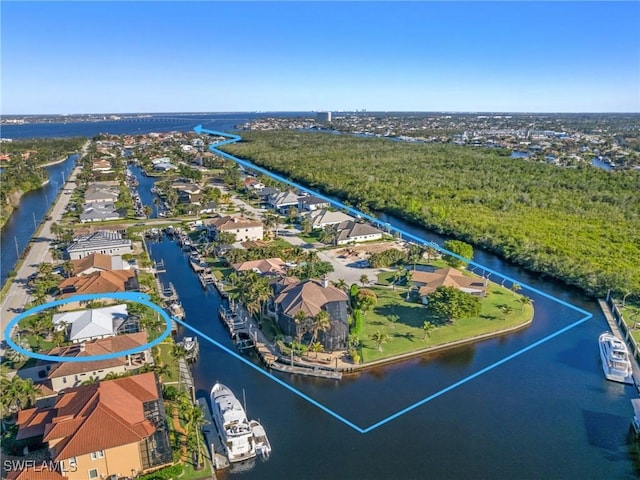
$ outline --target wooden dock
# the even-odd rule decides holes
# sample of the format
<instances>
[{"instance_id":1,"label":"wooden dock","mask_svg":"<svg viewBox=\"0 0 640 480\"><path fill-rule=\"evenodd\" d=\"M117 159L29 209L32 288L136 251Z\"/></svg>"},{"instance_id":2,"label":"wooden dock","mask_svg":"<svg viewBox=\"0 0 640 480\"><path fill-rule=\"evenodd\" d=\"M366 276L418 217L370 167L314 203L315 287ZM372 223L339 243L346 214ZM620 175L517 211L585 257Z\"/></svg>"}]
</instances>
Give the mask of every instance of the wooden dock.
<instances>
[{"instance_id":1,"label":"wooden dock","mask_svg":"<svg viewBox=\"0 0 640 480\"><path fill-rule=\"evenodd\" d=\"M623 330L616 321L606 301L602 299L598 299L598 302L605 317L612 333L626 343L628 343L627 335L621 330ZM639 393L640 391L640 367L636 355L628 355L632 366L634 383Z\"/></svg>"},{"instance_id":2,"label":"wooden dock","mask_svg":"<svg viewBox=\"0 0 640 480\"><path fill-rule=\"evenodd\" d=\"M212 419L211 413L206 399L203 397L199 397L197 401L203 410L207 421L202 429L209 451L210 458L212 459L212 464L216 470L224 469L230 466L228 459L224 453L224 448L218 434L216 426Z\"/></svg>"},{"instance_id":3,"label":"wooden dock","mask_svg":"<svg viewBox=\"0 0 640 480\"><path fill-rule=\"evenodd\" d=\"M280 361L275 361L269 366L274 370L287 373L300 375L338 380L342 380L342 372L332 371L334 370L328 370L317 367L304 367L293 365L289 365L278 362Z\"/></svg>"}]
</instances>

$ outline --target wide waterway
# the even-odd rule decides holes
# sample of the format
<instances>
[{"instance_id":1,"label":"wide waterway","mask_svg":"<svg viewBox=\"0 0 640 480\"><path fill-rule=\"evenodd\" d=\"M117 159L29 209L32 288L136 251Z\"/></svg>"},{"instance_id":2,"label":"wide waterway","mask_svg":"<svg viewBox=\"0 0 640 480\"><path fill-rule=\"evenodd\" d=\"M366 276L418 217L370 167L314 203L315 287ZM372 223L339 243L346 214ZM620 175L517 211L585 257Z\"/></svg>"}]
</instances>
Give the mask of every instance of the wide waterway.
<instances>
[{"instance_id":1,"label":"wide waterway","mask_svg":"<svg viewBox=\"0 0 640 480\"><path fill-rule=\"evenodd\" d=\"M303 479L545 478L636 478L633 460L627 448L631 413L630 399L638 395L633 387L605 381L599 360L597 338L607 325L595 302L574 290L513 266L488 253L476 251L476 261L593 313L594 318L536 347L502 365L363 435L217 348L201 341L201 357L194 369L197 394L206 396L216 380L230 386L240 399L244 388L249 418L259 418L267 429L273 448L271 458L245 473L220 475L233 478L264 479L298 478ZM540 295L534 295L536 313L533 325L524 331L471 346L361 373L340 382L276 375L363 428L373 424L447 386L579 319L580 315ZM232 345L216 314L220 299L215 291L204 292L176 243L165 240L150 245L152 258L165 260L167 270L162 279L175 285L185 309L187 322L229 347ZM389 218L389 222L431 240L442 241L440 237ZM207 129L226 130L234 125L214 120L201 122ZM150 122L135 128L152 132L157 123ZM114 133L138 133L133 129ZM19 137L3 130L3 136ZM109 131L93 125L91 130ZM234 124L243 123L242 118L235 118ZM89 134L78 131L68 135Z\"/></svg>"}]
</instances>

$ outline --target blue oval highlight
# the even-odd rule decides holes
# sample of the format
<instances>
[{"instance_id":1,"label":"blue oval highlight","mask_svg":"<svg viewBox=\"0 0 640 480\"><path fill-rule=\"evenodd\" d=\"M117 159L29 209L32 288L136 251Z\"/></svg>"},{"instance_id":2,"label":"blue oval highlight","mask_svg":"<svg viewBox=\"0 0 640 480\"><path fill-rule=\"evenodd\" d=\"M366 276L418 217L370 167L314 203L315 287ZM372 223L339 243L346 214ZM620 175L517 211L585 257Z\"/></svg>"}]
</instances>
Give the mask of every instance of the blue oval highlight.
<instances>
[{"instance_id":1,"label":"blue oval highlight","mask_svg":"<svg viewBox=\"0 0 640 480\"><path fill-rule=\"evenodd\" d=\"M159 306L151 301L149 295L137 292L115 292L113 293L76 295L71 297L46 303L32 308L25 312L23 312L9 322L5 329L4 333L7 344L12 348L26 356L46 361L61 362L86 362L100 360L106 360L120 357L140 352L157 345L170 335L171 331L171 322L172 318ZM39 312L56 306L79 301L94 300L102 298L108 298L139 303L149 307L156 311L164 318L166 325L164 332L156 339L144 345L135 348L107 354L79 357L64 357L53 355L46 355L29 351L17 345L11 338L11 330L20 321L27 317Z\"/></svg>"}]
</instances>

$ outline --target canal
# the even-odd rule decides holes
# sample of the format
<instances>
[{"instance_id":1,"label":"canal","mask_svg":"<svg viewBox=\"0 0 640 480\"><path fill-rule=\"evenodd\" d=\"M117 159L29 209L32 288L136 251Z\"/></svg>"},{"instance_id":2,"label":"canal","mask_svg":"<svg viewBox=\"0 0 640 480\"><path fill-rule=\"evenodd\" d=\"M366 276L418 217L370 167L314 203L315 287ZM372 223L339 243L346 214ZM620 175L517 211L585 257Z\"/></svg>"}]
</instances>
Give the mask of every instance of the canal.
<instances>
[{"instance_id":1,"label":"canal","mask_svg":"<svg viewBox=\"0 0 640 480\"><path fill-rule=\"evenodd\" d=\"M628 441L631 412L630 399L637 395L634 388L605 381L599 359L597 337L607 326L595 302L578 292L507 263L487 252L476 251L476 261L508 276L593 313L594 318L437 397L366 434L359 433L201 338L201 357L193 371L198 396L206 396L216 380L226 384L240 397L245 390L249 418L258 418L266 427L274 450L270 459L243 473L226 472L222 478L272 479L281 478L386 478L632 478L635 474ZM522 332L364 372L337 381L274 375L362 428L367 427L426 398L578 320L582 315L548 298L525 291L534 299L536 312L533 325ZM204 291L177 244L166 239L148 245L153 260L164 260L168 272L161 274L163 282L173 282L185 309L187 323L232 349L232 344L216 313L221 299L212 287ZM426 239L442 243L444 238L388 216L385 221ZM179 337L190 333L181 329Z\"/></svg>"},{"instance_id":2,"label":"canal","mask_svg":"<svg viewBox=\"0 0 640 480\"><path fill-rule=\"evenodd\" d=\"M42 187L24 194L20 200L19 206L14 210L0 232L0 278L3 285L7 279L8 273L15 268L18 257L26 248L31 238L47 212L56 199L59 192L75 165L78 155L71 155L65 161L45 168L48 174L49 182Z\"/></svg>"},{"instance_id":3,"label":"canal","mask_svg":"<svg viewBox=\"0 0 640 480\"><path fill-rule=\"evenodd\" d=\"M265 376L201 339L201 357L193 370L198 395L206 396L215 381L226 383L240 397L245 390L249 418L260 419L268 433L274 450L269 460L242 474L222 473L218 478L274 479L289 478L317 479L562 478L637 478L628 438L632 411L629 400L638 395L632 387L605 381L599 360L597 338L607 325L595 302L572 289L509 264L491 254L476 249L475 261L593 313L594 318L463 384L368 433L362 435ZM341 382L277 375L286 382L360 426L368 426L416 402L577 320L577 314L545 297L531 294L537 312L532 327L502 338L345 377ZM185 309L187 322L227 346L232 345L216 314L220 299L214 290L204 291L177 245L165 239L149 245L152 258L165 260L167 269L162 281L174 283ZM247 114L213 114L175 123L152 121L145 123L102 122L72 125L35 125L3 129L3 138L94 135L100 132L127 133L192 129L198 122L214 130L226 131L252 117ZM62 185L61 166L71 172L73 161L49 167L51 183L23 197L23 203L1 233L2 279L15 263L14 236L21 251L33 234L33 215L38 224ZM389 217L388 221L428 240L443 242L443 238ZM142 200L153 208L152 197L145 197L141 186Z\"/></svg>"}]
</instances>

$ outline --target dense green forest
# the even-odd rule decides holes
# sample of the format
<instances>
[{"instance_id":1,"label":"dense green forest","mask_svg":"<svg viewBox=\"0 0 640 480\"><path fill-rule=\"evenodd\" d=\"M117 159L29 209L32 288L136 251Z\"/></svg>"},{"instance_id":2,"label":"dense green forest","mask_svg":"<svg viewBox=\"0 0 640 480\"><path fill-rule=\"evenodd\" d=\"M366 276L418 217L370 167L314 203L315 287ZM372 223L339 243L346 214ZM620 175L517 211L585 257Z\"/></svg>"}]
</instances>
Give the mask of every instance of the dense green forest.
<instances>
[{"instance_id":1,"label":"dense green forest","mask_svg":"<svg viewBox=\"0 0 640 480\"><path fill-rule=\"evenodd\" d=\"M4 224L23 193L39 188L47 178L47 173L42 165L60 160L64 158L71 153L78 151L87 139L81 138L66 138L62 139L35 139L15 140L11 142L1 142L0 147L0 154L4 160L0 164L3 168L0 178L0 226Z\"/></svg>"},{"instance_id":2,"label":"dense green forest","mask_svg":"<svg viewBox=\"0 0 640 480\"><path fill-rule=\"evenodd\" d=\"M366 139L345 135L283 131L243 133L243 142L223 147L230 153L290 177L311 187L339 197L361 208L391 213L444 234L451 235L491 250L514 262L577 286L592 294L601 295L610 288L619 293L640 293L640 172L609 172L592 167L566 168L511 158L487 149L446 145L413 144L382 139Z\"/></svg>"}]
</instances>

